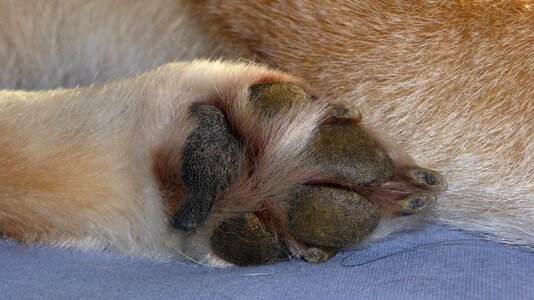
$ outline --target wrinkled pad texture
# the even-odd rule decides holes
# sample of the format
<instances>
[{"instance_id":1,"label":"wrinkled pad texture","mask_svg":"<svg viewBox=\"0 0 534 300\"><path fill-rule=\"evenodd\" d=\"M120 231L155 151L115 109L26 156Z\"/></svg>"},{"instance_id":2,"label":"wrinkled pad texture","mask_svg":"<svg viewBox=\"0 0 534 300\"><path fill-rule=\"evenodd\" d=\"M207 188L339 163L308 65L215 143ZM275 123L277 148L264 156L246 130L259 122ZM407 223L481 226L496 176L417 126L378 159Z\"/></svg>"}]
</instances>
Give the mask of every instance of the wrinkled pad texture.
<instances>
[{"instance_id":1,"label":"wrinkled pad texture","mask_svg":"<svg viewBox=\"0 0 534 300\"><path fill-rule=\"evenodd\" d=\"M382 242L369 245L357 251L341 252L328 263L313 265L299 260L255 267L216 269L185 262L155 263L146 259L134 259L105 252L83 252L38 246L21 247L9 239L0 240L0 299L237 299L532 299L534 292L534 254L511 247L483 240L478 236L432 224L423 230L398 234ZM394 253L398 254L372 261Z\"/></svg>"}]
</instances>

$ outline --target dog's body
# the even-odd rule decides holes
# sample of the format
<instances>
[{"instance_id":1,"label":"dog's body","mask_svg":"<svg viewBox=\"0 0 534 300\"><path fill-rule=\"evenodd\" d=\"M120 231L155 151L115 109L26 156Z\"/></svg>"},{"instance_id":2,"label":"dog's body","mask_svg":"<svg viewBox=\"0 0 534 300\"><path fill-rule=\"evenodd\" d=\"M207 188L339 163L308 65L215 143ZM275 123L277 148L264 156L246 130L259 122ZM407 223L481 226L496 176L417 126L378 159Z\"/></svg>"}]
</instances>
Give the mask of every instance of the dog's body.
<instances>
[{"instance_id":1,"label":"dog's body","mask_svg":"<svg viewBox=\"0 0 534 300\"><path fill-rule=\"evenodd\" d=\"M0 43L0 88L30 90L93 85L142 71L170 61L205 57L258 57L307 81L315 93L328 99L350 101L360 106L367 122L383 129L422 165L445 172L450 188L439 200L431 217L443 223L487 234L498 240L530 248L534 247L534 165L531 157L534 150L534 54L534 9L528 1L437 2L433 1L372 1L362 0L331 2L295 1L202 1L194 2L166 0L140 2L122 1L6 1L0 1ZM205 232L192 238L187 235L169 235L164 206L158 199L158 188L147 175L138 175L150 168L151 154L172 134L175 145L182 145L194 126L185 116L185 104L223 94L238 94L241 88L267 78L295 82L291 77L255 66L198 63L190 65L176 64L139 76L93 88L38 92L6 91L0 92L0 232L25 241L35 240L80 247L106 247L135 254L159 253L186 243L195 250L178 249L200 258L206 257ZM148 149L124 152L125 146L142 145ZM376 236L392 231L383 224ZM301 120L294 128L314 127ZM182 129L169 133L170 125ZM146 106L146 98L155 99Z\"/></svg>"}]
</instances>

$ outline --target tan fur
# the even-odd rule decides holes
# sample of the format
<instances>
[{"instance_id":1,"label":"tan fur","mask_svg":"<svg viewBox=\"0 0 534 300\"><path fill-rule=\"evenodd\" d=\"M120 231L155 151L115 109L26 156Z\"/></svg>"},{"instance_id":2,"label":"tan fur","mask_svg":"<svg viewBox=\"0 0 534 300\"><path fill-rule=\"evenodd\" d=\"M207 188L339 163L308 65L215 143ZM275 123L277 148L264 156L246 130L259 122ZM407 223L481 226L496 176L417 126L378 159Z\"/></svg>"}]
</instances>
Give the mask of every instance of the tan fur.
<instances>
[{"instance_id":1,"label":"tan fur","mask_svg":"<svg viewBox=\"0 0 534 300\"><path fill-rule=\"evenodd\" d=\"M257 56L306 80L314 91L333 101L353 99L363 112L365 121L386 131L423 165L445 172L449 182L449 192L439 200L434 220L491 235L496 239L528 247L534 245L533 119L534 37L532 8L528 1L382 1L358 0L335 3L315 1L198 1L193 8L189 1L158 0L154 1L62 1L0 0L0 88L29 90L92 85L125 76L172 60L225 54L229 59L248 53L250 59ZM201 101L240 100L247 85L268 77L295 80L259 67L201 62L169 65L152 72L97 87L36 92L0 91L0 231L23 241L37 240L59 245L87 248L108 248L132 254L165 257L181 252L214 264L207 242L211 226L227 214L221 206L197 235L185 236L168 228L164 203L157 189L151 162L158 149L180 146L194 124L185 117L184 104ZM264 167L256 174L265 192L250 191L252 201L244 200L240 209L254 209L274 186L282 192L291 184L268 176L300 164L293 161L295 149L273 139L271 146L280 159L274 161L265 156ZM301 143L307 140L298 136L321 114L316 111L315 118L294 120L289 127L270 124ZM407 220L386 220L381 224L374 237L383 236ZM245 192L251 182L244 178L235 191ZM252 119L242 129L251 132L258 131ZM298 171L291 178L306 178ZM238 106L232 111L239 118ZM231 199L231 189L224 197Z\"/></svg>"}]
</instances>

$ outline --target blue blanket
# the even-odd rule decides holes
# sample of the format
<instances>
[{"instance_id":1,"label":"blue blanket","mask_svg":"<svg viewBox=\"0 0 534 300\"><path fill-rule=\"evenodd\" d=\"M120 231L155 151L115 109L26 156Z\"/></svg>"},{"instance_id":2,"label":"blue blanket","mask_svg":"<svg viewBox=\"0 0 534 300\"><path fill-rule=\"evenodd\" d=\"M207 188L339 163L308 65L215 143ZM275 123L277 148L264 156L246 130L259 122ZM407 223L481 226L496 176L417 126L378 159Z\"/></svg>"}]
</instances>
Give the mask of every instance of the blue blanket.
<instances>
[{"instance_id":1,"label":"blue blanket","mask_svg":"<svg viewBox=\"0 0 534 300\"><path fill-rule=\"evenodd\" d=\"M534 254L511 247L486 241L477 236L436 225L431 225L423 230L398 234L386 240L355 251L340 253L333 259L325 264L313 265L298 261L293 261L258 267L221 269L204 267L190 262L157 263L144 259L135 259L104 252L84 252L38 246L21 246L8 239L0 240L0 299L7 299L461 299L534 299Z\"/></svg>"}]
</instances>

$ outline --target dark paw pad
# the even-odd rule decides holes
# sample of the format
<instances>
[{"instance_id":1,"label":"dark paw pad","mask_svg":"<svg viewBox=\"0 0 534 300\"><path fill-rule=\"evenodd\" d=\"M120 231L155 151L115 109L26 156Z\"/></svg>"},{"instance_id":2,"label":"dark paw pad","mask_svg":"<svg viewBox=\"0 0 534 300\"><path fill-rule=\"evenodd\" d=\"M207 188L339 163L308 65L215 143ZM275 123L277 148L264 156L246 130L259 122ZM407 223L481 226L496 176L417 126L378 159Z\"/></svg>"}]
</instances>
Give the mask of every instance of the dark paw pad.
<instances>
[{"instance_id":1,"label":"dark paw pad","mask_svg":"<svg viewBox=\"0 0 534 300\"><path fill-rule=\"evenodd\" d=\"M392 166L383 148L366 133L357 126L350 123L344 123L340 124L329 124L321 125L315 138L312 147L320 165L325 171L335 177L349 182L354 185L364 186L373 183L377 183L386 181L392 176Z\"/></svg>"},{"instance_id":2,"label":"dark paw pad","mask_svg":"<svg viewBox=\"0 0 534 300\"><path fill-rule=\"evenodd\" d=\"M184 230L191 230L199 226L207 216L218 194L226 187L237 170L238 158L240 151L240 143L232 134L223 115L217 108L207 105L193 105L190 109L190 115L198 120L198 126L188 138L184 147L182 157L181 180L185 189L183 204L176 211L172 219L172 227Z\"/></svg>"},{"instance_id":3,"label":"dark paw pad","mask_svg":"<svg viewBox=\"0 0 534 300\"><path fill-rule=\"evenodd\" d=\"M211 239L211 245L213 250L218 256L227 261L242 266L246 266L270 263L282 260L288 259L290 254L282 241L277 238L276 234L272 231L254 214L248 213L225 221L215 230Z\"/></svg>"},{"instance_id":4,"label":"dark paw pad","mask_svg":"<svg viewBox=\"0 0 534 300\"><path fill-rule=\"evenodd\" d=\"M255 112L268 117L272 116L291 108L294 104L304 103L311 100L312 98L305 90L290 83L282 82L266 82L264 83L259 83L254 85L249 88L250 94L250 101Z\"/></svg>"},{"instance_id":5,"label":"dark paw pad","mask_svg":"<svg viewBox=\"0 0 534 300\"><path fill-rule=\"evenodd\" d=\"M362 239L375 229L378 224L380 215L379 208L360 195L347 190L322 186L303 186L295 190L289 202L290 207L288 213L289 231L299 240L311 245L328 247L338 249L354 243Z\"/></svg>"}]
</instances>

